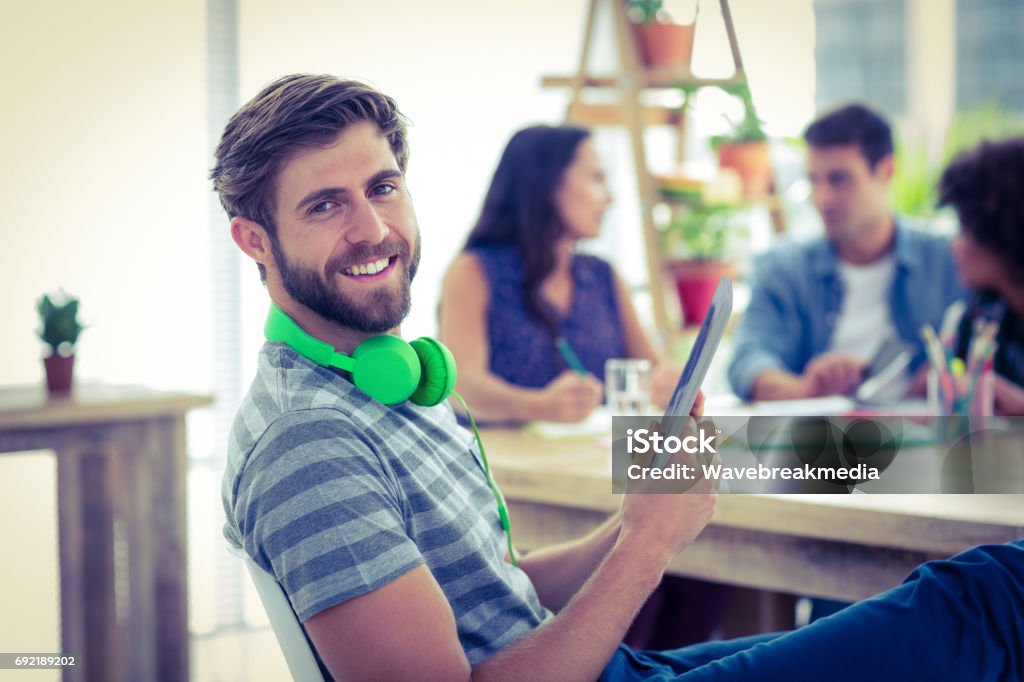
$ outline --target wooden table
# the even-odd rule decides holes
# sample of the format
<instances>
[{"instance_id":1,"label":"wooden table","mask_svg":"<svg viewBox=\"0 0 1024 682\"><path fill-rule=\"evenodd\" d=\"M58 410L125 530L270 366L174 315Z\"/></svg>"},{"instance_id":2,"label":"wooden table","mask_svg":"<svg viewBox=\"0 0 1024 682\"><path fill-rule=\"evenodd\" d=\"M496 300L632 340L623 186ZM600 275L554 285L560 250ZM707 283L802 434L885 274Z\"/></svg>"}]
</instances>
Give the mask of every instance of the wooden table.
<instances>
[{"instance_id":1,"label":"wooden table","mask_svg":"<svg viewBox=\"0 0 1024 682\"><path fill-rule=\"evenodd\" d=\"M213 403L209 396L154 391L139 387L119 387L83 384L64 398L49 398L42 386L0 387L0 453L44 449L56 451L61 601L61 653L77 656L76 666L64 670L64 680L189 680L188 655L185 502L186 463L185 414L189 409Z\"/></svg>"},{"instance_id":2,"label":"wooden table","mask_svg":"<svg viewBox=\"0 0 1024 682\"><path fill-rule=\"evenodd\" d=\"M1024 495L871 495L796 495L722 494L713 520L697 541L674 559L669 568L672 573L763 589L844 600L861 599L897 585L916 566L927 560L946 557L976 544L1007 542L1024 537ZM508 502L516 545L528 549L576 537L595 526L620 504L621 496L612 495L610 444L599 444L596 439L545 439L512 429L486 429L481 432L494 475Z\"/></svg>"}]
</instances>

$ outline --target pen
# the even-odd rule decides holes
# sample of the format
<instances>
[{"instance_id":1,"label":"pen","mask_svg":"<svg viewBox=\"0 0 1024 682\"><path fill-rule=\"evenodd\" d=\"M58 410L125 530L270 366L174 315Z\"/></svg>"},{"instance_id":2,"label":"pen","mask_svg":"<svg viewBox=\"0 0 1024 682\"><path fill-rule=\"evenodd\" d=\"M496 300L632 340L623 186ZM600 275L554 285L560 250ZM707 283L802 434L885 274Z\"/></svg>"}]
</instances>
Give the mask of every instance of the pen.
<instances>
[{"instance_id":1,"label":"pen","mask_svg":"<svg viewBox=\"0 0 1024 682\"><path fill-rule=\"evenodd\" d=\"M569 367L583 377L588 373L586 369L570 345L564 337L557 337L555 341L556 348Z\"/></svg>"},{"instance_id":2,"label":"pen","mask_svg":"<svg viewBox=\"0 0 1024 682\"><path fill-rule=\"evenodd\" d=\"M968 409L976 408L975 404L977 393L982 377L986 372L991 373L993 370L994 361L992 355L986 353L976 362L970 377L969 389L969 393L967 401ZM977 416L988 416L989 407L987 405L982 409L976 409Z\"/></svg>"},{"instance_id":3,"label":"pen","mask_svg":"<svg viewBox=\"0 0 1024 682\"><path fill-rule=\"evenodd\" d=\"M947 363L945 354L933 328L927 324L922 326L921 331L921 337L924 342L925 351L928 358L935 371L940 372L948 371L949 367Z\"/></svg>"},{"instance_id":4,"label":"pen","mask_svg":"<svg viewBox=\"0 0 1024 682\"><path fill-rule=\"evenodd\" d=\"M967 356L967 366L968 372L974 369L975 364L994 354L995 339L998 333L999 327L998 323L991 321L987 321L975 326L975 333L972 337L968 347Z\"/></svg>"},{"instance_id":5,"label":"pen","mask_svg":"<svg viewBox=\"0 0 1024 682\"><path fill-rule=\"evenodd\" d=\"M964 375L965 369L965 364L962 359L958 357L954 357L950 363L950 371L954 393L953 414L964 414L966 406L965 403L965 397L969 392L964 383L966 379Z\"/></svg>"},{"instance_id":6,"label":"pen","mask_svg":"<svg viewBox=\"0 0 1024 682\"><path fill-rule=\"evenodd\" d=\"M939 333L939 337L946 355L947 362L952 361L954 341L961 321L966 310L966 305L963 301L959 300L952 303L945 311Z\"/></svg>"},{"instance_id":7,"label":"pen","mask_svg":"<svg viewBox=\"0 0 1024 682\"><path fill-rule=\"evenodd\" d=\"M939 395L939 402L945 414L949 414L954 409L956 399L955 386L950 372L951 368L947 361L940 342L933 328L926 323L920 330L928 360L937 376Z\"/></svg>"}]
</instances>

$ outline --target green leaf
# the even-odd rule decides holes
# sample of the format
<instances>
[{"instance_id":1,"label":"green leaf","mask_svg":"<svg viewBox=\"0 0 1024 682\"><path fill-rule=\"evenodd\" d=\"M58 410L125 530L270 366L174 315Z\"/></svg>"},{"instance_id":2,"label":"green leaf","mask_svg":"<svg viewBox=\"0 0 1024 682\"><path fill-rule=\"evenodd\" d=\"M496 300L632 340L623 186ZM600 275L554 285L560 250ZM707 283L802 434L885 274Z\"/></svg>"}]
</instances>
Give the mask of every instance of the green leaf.
<instances>
[{"instance_id":1,"label":"green leaf","mask_svg":"<svg viewBox=\"0 0 1024 682\"><path fill-rule=\"evenodd\" d=\"M79 305L78 299L61 291L60 295L52 297L46 293L40 300L37 307L42 322L42 326L38 333L41 339L51 347L52 353L57 354L59 348L63 347L67 351L72 348L78 339L83 327L77 320L77 316Z\"/></svg>"}]
</instances>

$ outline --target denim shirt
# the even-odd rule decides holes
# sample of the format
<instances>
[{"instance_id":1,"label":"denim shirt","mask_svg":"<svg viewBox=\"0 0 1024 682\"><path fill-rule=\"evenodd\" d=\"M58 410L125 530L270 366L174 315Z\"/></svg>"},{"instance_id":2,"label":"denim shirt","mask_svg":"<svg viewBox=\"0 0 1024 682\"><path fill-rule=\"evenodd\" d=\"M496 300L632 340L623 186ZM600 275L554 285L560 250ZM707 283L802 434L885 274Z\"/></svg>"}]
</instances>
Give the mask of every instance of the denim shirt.
<instances>
[{"instance_id":1,"label":"denim shirt","mask_svg":"<svg viewBox=\"0 0 1024 682\"><path fill-rule=\"evenodd\" d=\"M838 318L844 293L837 255L831 243L823 237L807 242L783 245L764 254L755 264L750 302L737 329L733 356L728 372L730 384L740 398L749 401L756 378L767 370L780 369L801 375L808 362L828 349ZM947 305L966 296L957 278L948 239L909 227L903 219L897 219L894 241L895 274L889 297L891 319L899 336L917 348L911 372L924 361L924 350L920 340L920 328L926 323L938 328Z\"/></svg>"}]
</instances>

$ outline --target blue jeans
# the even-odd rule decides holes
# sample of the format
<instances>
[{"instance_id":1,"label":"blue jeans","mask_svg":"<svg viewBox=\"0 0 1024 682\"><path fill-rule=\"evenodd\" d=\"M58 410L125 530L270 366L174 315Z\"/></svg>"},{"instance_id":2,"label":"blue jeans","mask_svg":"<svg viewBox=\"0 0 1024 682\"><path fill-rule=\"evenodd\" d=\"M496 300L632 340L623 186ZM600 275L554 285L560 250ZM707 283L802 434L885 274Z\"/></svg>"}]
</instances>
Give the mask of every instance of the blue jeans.
<instances>
[{"instance_id":1,"label":"blue jeans","mask_svg":"<svg viewBox=\"0 0 1024 682\"><path fill-rule=\"evenodd\" d=\"M740 682L792 682L809 681L849 682L882 681L949 682L1024 681L1024 540L1006 544L975 547L948 560L929 562L919 567L898 587L792 632L701 644L669 651L633 651L621 645L602 674L601 680L662 680Z\"/></svg>"}]
</instances>

